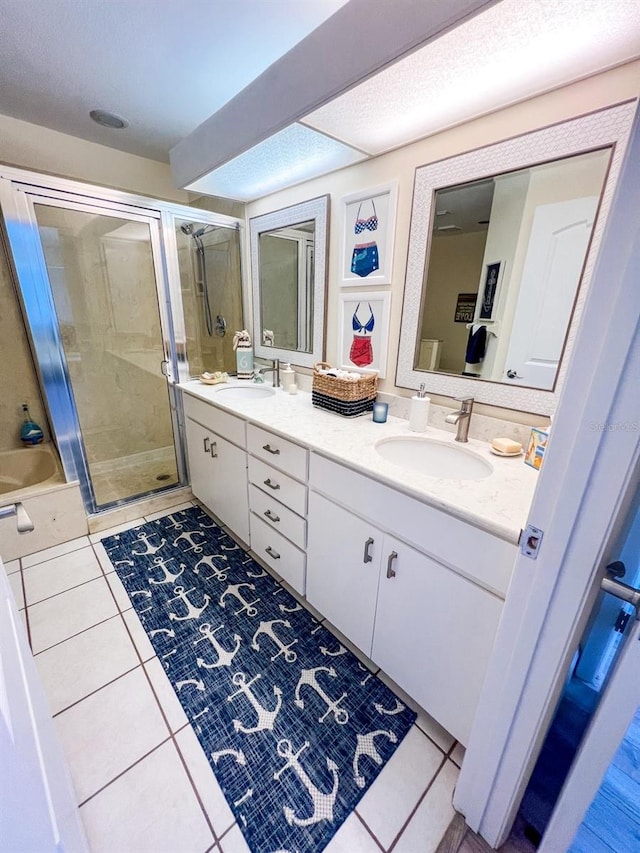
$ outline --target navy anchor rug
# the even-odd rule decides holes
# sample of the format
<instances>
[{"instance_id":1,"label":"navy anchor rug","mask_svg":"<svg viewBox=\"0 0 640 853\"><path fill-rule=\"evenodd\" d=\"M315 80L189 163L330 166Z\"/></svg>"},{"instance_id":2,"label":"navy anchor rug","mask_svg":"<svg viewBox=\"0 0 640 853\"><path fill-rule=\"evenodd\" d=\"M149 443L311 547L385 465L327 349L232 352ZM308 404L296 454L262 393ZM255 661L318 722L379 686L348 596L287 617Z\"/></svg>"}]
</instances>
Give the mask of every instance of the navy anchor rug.
<instances>
[{"instance_id":1,"label":"navy anchor rug","mask_svg":"<svg viewBox=\"0 0 640 853\"><path fill-rule=\"evenodd\" d=\"M401 701L202 510L193 507L103 539L103 543L198 738L252 853L317 853L326 846L380 772L410 728L416 717Z\"/></svg>"}]
</instances>

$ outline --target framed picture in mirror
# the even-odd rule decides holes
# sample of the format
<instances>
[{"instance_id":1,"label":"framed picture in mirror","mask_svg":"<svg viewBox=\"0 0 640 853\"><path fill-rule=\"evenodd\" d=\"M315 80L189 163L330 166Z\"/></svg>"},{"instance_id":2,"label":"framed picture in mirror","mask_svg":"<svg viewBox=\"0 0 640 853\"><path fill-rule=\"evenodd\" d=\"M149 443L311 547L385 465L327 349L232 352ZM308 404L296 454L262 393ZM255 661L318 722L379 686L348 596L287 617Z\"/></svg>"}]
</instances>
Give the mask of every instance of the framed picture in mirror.
<instances>
[{"instance_id":1,"label":"framed picture in mirror","mask_svg":"<svg viewBox=\"0 0 640 853\"><path fill-rule=\"evenodd\" d=\"M394 243L397 194L397 184L393 183L342 197L342 231L340 261L341 266L340 279L343 286L391 284Z\"/></svg>"}]
</instances>

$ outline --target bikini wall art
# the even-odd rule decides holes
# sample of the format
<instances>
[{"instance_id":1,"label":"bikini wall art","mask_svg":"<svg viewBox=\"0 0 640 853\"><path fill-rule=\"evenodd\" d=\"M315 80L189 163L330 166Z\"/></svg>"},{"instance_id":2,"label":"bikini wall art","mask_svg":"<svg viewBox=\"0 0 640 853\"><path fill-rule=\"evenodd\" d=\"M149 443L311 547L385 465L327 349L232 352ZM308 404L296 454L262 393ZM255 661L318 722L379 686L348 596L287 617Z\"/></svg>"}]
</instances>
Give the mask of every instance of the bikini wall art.
<instances>
[{"instance_id":1,"label":"bikini wall art","mask_svg":"<svg viewBox=\"0 0 640 853\"><path fill-rule=\"evenodd\" d=\"M397 184L390 184L343 197L342 202L343 223L341 259L341 285L346 286L391 284L397 193Z\"/></svg>"},{"instance_id":2,"label":"bikini wall art","mask_svg":"<svg viewBox=\"0 0 640 853\"><path fill-rule=\"evenodd\" d=\"M387 292L368 292L356 291L352 293L342 293L339 297L339 327L340 331L338 361L341 368L365 372L377 371L380 378L384 378L386 374L387 352L391 294Z\"/></svg>"}]
</instances>

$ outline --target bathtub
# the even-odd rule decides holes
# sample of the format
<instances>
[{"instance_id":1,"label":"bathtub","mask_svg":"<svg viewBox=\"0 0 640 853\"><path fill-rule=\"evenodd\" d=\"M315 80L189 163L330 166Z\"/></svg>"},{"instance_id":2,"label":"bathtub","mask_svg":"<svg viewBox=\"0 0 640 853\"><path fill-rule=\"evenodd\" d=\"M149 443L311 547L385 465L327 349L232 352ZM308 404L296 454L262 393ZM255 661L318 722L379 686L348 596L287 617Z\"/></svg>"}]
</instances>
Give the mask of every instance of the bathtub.
<instances>
[{"instance_id":1,"label":"bathtub","mask_svg":"<svg viewBox=\"0 0 640 853\"><path fill-rule=\"evenodd\" d=\"M0 507L20 500L35 525L34 531L22 534L17 533L15 519L8 518L0 520L0 556L5 561L13 560L85 535L88 531L87 519L78 483L67 483L54 446L50 443L0 453Z\"/></svg>"}]
</instances>

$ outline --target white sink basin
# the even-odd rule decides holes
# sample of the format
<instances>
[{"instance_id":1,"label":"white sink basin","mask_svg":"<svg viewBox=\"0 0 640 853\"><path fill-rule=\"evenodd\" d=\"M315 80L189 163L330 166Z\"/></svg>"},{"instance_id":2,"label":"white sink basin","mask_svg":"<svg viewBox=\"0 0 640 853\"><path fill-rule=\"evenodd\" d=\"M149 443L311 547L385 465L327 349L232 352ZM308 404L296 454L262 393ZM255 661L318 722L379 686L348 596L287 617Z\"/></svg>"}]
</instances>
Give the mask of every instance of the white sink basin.
<instances>
[{"instance_id":1,"label":"white sink basin","mask_svg":"<svg viewBox=\"0 0 640 853\"><path fill-rule=\"evenodd\" d=\"M452 479L479 480L488 477L493 471L492 465L472 451L465 448L432 439L417 437L395 437L379 440L375 446L376 451L385 459L395 464L426 475L439 478Z\"/></svg>"},{"instance_id":2,"label":"white sink basin","mask_svg":"<svg viewBox=\"0 0 640 853\"><path fill-rule=\"evenodd\" d=\"M244 386L226 386L221 388L216 392L216 396L222 395L223 401L235 401L267 398L275 394L275 389L271 386L259 384L252 384Z\"/></svg>"}]
</instances>

